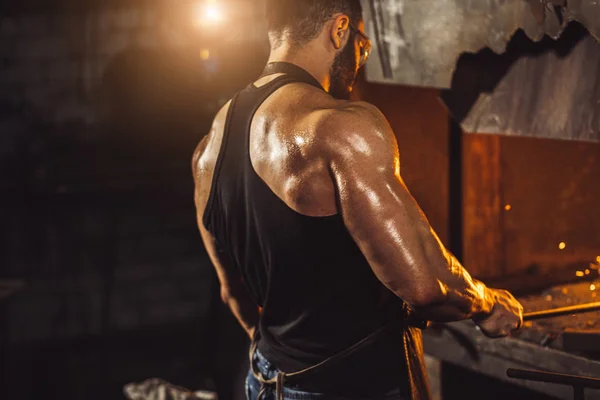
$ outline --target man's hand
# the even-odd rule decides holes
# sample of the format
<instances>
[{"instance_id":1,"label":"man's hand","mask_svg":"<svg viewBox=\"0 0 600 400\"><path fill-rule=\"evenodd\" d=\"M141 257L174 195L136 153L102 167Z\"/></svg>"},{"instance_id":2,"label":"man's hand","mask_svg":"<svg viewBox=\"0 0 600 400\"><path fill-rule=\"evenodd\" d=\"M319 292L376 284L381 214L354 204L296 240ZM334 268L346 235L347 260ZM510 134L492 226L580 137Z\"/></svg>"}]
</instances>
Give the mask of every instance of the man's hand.
<instances>
[{"instance_id":1,"label":"man's hand","mask_svg":"<svg viewBox=\"0 0 600 400\"><path fill-rule=\"evenodd\" d=\"M477 318L473 318L474 321L485 335L492 338L506 337L513 331L520 328L523 322L523 307L514 297L511 293L505 290L489 289L489 293L494 299L494 306L490 314L483 319Z\"/></svg>"}]
</instances>

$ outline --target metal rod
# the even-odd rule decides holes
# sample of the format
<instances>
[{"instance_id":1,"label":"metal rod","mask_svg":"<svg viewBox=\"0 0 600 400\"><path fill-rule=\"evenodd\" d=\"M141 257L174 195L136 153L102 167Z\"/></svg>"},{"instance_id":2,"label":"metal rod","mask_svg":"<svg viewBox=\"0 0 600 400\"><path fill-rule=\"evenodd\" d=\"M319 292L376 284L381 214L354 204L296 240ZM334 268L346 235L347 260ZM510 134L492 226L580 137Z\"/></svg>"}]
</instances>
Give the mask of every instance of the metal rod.
<instances>
[{"instance_id":1,"label":"metal rod","mask_svg":"<svg viewBox=\"0 0 600 400\"><path fill-rule=\"evenodd\" d=\"M577 314L596 311L600 311L600 302L571 306L548 310L525 313L522 318L526 321L548 318L558 317L568 315Z\"/></svg>"},{"instance_id":2,"label":"metal rod","mask_svg":"<svg viewBox=\"0 0 600 400\"><path fill-rule=\"evenodd\" d=\"M569 375L528 370L512 369L507 369L507 377L518 379L541 382L567 385L582 388L589 388L600 389L600 379L585 377L581 376Z\"/></svg>"}]
</instances>

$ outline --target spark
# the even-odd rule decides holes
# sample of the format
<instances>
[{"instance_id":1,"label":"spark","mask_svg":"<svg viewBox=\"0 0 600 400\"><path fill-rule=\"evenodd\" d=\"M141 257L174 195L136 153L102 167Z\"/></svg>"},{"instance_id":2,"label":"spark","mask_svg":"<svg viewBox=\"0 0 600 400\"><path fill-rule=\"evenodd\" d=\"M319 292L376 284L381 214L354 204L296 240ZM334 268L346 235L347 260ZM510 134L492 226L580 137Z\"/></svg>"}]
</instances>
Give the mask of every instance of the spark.
<instances>
[{"instance_id":1,"label":"spark","mask_svg":"<svg viewBox=\"0 0 600 400\"><path fill-rule=\"evenodd\" d=\"M564 242L560 242L558 246L560 250L564 250L566 247L566 243Z\"/></svg>"},{"instance_id":2,"label":"spark","mask_svg":"<svg viewBox=\"0 0 600 400\"><path fill-rule=\"evenodd\" d=\"M590 290L593 291L597 288L596 287L595 284L591 284L590 286Z\"/></svg>"},{"instance_id":3,"label":"spark","mask_svg":"<svg viewBox=\"0 0 600 400\"><path fill-rule=\"evenodd\" d=\"M512 208L513 207L509 204L508 204L504 207L506 211L510 211Z\"/></svg>"},{"instance_id":4,"label":"spark","mask_svg":"<svg viewBox=\"0 0 600 400\"><path fill-rule=\"evenodd\" d=\"M576 276L578 277L582 277L584 276L584 272L582 271L576 271Z\"/></svg>"}]
</instances>

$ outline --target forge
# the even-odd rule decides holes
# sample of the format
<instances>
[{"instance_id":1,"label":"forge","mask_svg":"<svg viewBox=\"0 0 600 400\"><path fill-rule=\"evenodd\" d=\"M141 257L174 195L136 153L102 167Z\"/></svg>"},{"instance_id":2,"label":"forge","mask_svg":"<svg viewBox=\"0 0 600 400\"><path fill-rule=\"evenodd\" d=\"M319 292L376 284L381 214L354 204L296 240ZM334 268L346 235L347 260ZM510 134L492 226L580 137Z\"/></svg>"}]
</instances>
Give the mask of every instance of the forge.
<instances>
[{"instance_id":1,"label":"forge","mask_svg":"<svg viewBox=\"0 0 600 400\"><path fill-rule=\"evenodd\" d=\"M374 83L434 88L450 115L450 214L460 213L449 219L454 252L460 255L468 269L494 287L506 288L516 293L527 313L590 303L598 301L600 255L600 234L597 229L598 180L592 176L597 169L600 135L600 85L597 77L600 66L600 6L595 1L409 0L364 0L367 31L373 38L375 60L367 67L367 80ZM517 368L600 378L600 313L589 313L528 321L518 333L504 340L486 339L470 322L436 326L425 332L425 349L433 358L558 398L600 398L593 381L587 389L573 392L573 385L559 385L507 377L507 368Z\"/></svg>"},{"instance_id":2,"label":"forge","mask_svg":"<svg viewBox=\"0 0 600 400\"><path fill-rule=\"evenodd\" d=\"M499 134L600 141L600 121L597 114L600 91L596 73L600 66L599 34L600 9L594 1L485 0L476 2L464 0L439 1L433 0L372 0L363 2L369 31L374 39L374 61L368 68L367 79L373 82L443 88L442 98L448 109L466 132Z\"/></svg>"}]
</instances>

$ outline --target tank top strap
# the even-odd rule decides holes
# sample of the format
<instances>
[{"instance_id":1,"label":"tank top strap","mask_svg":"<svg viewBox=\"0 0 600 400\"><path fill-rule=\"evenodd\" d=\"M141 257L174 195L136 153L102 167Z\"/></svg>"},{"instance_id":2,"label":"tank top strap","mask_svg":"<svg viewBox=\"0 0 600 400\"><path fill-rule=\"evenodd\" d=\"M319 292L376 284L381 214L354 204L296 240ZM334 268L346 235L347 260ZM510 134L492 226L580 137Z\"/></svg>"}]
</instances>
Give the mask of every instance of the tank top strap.
<instances>
[{"instance_id":1,"label":"tank top strap","mask_svg":"<svg viewBox=\"0 0 600 400\"><path fill-rule=\"evenodd\" d=\"M285 62L275 62L267 64L260 78L270 75L277 74L284 74L292 78L295 82L299 82L308 84L317 88L324 91L324 89L320 83L308 72L302 68L294 64L289 63Z\"/></svg>"}]
</instances>

